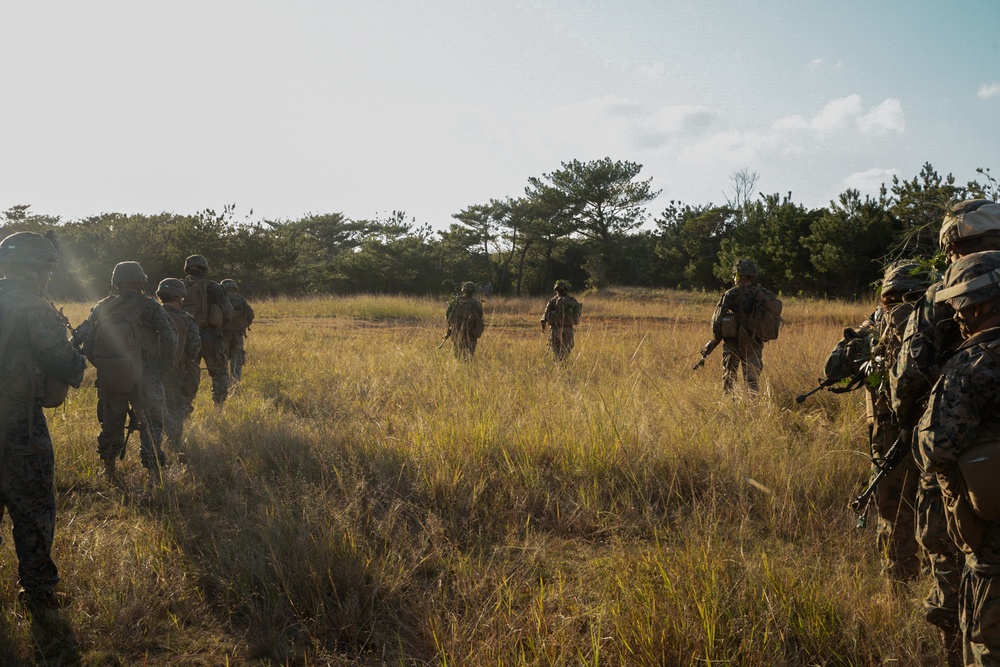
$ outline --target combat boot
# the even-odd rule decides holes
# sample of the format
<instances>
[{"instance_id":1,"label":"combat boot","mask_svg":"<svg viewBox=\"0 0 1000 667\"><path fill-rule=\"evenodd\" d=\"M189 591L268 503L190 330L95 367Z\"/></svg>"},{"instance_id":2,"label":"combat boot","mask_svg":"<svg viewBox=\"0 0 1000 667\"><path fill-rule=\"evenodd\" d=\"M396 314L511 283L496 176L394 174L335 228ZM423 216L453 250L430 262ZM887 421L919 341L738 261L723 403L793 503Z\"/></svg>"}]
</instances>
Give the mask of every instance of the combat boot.
<instances>
[{"instance_id":1,"label":"combat boot","mask_svg":"<svg viewBox=\"0 0 1000 667\"><path fill-rule=\"evenodd\" d=\"M117 457L113 456L109 456L103 460L104 466L104 472L105 476L109 479L116 479L116 465Z\"/></svg>"}]
</instances>

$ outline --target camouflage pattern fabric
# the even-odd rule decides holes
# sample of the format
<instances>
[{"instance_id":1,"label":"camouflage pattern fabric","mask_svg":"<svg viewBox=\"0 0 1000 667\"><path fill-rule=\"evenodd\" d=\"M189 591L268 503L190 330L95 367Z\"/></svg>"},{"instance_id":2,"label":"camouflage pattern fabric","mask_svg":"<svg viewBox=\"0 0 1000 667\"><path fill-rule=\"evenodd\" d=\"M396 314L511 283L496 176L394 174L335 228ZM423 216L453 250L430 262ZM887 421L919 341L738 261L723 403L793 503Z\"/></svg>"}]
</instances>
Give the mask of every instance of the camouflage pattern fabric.
<instances>
[{"instance_id":1,"label":"camouflage pattern fabric","mask_svg":"<svg viewBox=\"0 0 1000 667\"><path fill-rule=\"evenodd\" d=\"M9 277L0 282L0 292L5 313L11 312L6 306L13 306L18 314L5 322L14 327L0 363L4 383L0 388L0 431L4 435L0 447L0 519L9 512L13 525L12 533L17 556L20 584L29 600L41 599L50 594L59 579L57 568L51 557L56 515L56 503L54 491L54 454L45 416L36 394L20 394L13 389L12 379L27 360L27 370L33 374L36 368L46 375L75 387L82 383L85 361L68 341L65 327L54 307L38 295L38 280L32 277L31 282Z\"/></svg>"},{"instance_id":2,"label":"camouflage pattern fabric","mask_svg":"<svg viewBox=\"0 0 1000 667\"><path fill-rule=\"evenodd\" d=\"M1000 329L994 328L979 333L966 340L945 365L931 393L928 409L920 421L916 446L923 471L935 474L950 485L957 476L956 466L960 454L974 443L987 422L1000 413L1000 368L984 346L1000 349ZM1000 521L988 521L981 543L976 550L965 555L965 569L959 589L959 618L964 638L979 665L1000 665L1000 591L993 585L1000 574Z\"/></svg>"},{"instance_id":3,"label":"camouflage pattern fabric","mask_svg":"<svg viewBox=\"0 0 1000 667\"><path fill-rule=\"evenodd\" d=\"M179 446L182 441L184 422L193 410L193 402L196 395L188 391L188 373L200 373L198 362L201 346L201 339L199 329L193 317L178 306L171 304L163 304L164 310L180 318L186 325L185 347L180 365L163 374L162 379L165 401L164 420L164 436L171 445Z\"/></svg>"},{"instance_id":4,"label":"camouflage pattern fabric","mask_svg":"<svg viewBox=\"0 0 1000 667\"><path fill-rule=\"evenodd\" d=\"M741 365L744 380L749 390L754 393L759 392L759 377L763 367L762 353L764 343L749 336L741 322L751 315L755 307L759 288L752 284L742 284L729 289L721 298L712 317L712 332L715 340L723 339L722 363L723 373L723 388L726 393L734 392ZM722 338L721 316L731 314L737 316L739 335L734 338Z\"/></svg>"},{"instance_id":5,"label":"camouflage pattern fabric","mask_svg":"<svg viewBox=\"0 0 1000 667\"><path fill-rule=\"evenodd\" d=\"M556 361L564 361L569 357L574 346L574 326L568 323L563 326L553 325L550 326L549 346L552 351ZM542 322L550 323L555 320L552 314L557 310L557 306L559 295L551 298L547 303L542 316Z\"/></svg>"},{"instance_id":6,"label":"camouflage pattern fabric","mask_svg":"<svg viewBox=\"0 0 1000 667\"><path fill-rule=\"evenodd\" d=\"M103 461L124 455L126 440L125 430L130 405L135 415L134 427L138 430L140 439L140 458L142 465L148 469L164 462L165 456L161 448L164 421L165 397L161 379L162 374L170 371L178 340L172 321L157 301L139 293L124 291L119 294L126 302L125 307L140 309L138 326L148 334L155 335L158 342L157 351L143 349L143 374L135 390L126 394L98 391L97 416L102 426L98 438L98 454ZM89 349L105 310L117 300L113 297L108 297L97 304L92 311L89 320L93 326L84 342L85 349Z\"/></svg>"},{"instance_id":7,"label":"camouflage pattern fabric","mask_svg":"<svg viewBox=\"0 0 1000 667\"><path fill-rule=\"evenodd\" d=\"M240 382L242 378L242 370L245 363L245 339L246 333L243 331L226 331L224 334L224 340L225 350L229 365L229 373L231 385Z\"/></svg>"},{"instance_id":8,"label":"camouflage pattern fabric","mask_svg":"<svg viewBox=\"0 0 1000 667\"><path fill-rule=\"evenodd\" d=\"M446 312L446 318L448 322L452 340L454 353L457 358L465 360L471 359L474 354L484 323L484 315L481 302L471 296L461 295L450 302ZM458 314L464 312L472 312L474 316L459 322Z\"/></svg>"},{"instance_id":9,"label":"camouflage pattern fabric","mask_svg":"<svg viewBox=\"0 0 1000 667\"><path fill-rule=\"evenodd\" d=\"M201 346L200 355L206 366L211 380L213 402L217 405L224 403L228 396L229 390L229 369L224 336L221 330L210 329L206 328L200 332Z\"/></svg>"},{"instance_id":10,"label":"camouflage pattern fabric","mask_svg":"<svg viewBox=\"0 0 1000 667\"><path fill-rule=\"evenodd\" d=\"M906 324L900 349L895 363L889 370L892 406L902 427L913 429L923 413L931 387L936 382L945 359L961 344L962 339L958 324L952 319L953 311L946 303L935 303L934 295L944 286L940 282L931 286L917 303ZM915 527L917 539L923 551L923 560L929 567L932 583L924 604L927 621L948 634L955 632L959 624L958 591L965 557L948 535L941 490L935 474L921 473L919 480L916 501Z\"/></svg>"}]
</instances>

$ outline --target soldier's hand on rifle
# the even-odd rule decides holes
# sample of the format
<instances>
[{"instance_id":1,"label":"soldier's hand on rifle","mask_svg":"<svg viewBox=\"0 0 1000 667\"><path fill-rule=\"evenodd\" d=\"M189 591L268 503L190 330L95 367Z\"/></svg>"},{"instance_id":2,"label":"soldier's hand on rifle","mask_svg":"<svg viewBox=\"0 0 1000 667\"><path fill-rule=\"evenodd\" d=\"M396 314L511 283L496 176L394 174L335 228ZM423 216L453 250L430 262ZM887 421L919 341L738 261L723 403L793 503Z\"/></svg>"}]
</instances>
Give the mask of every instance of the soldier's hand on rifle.
<instances>
[{"instance_id":1,"label":"soldier's hand on rifle","mask_svg":"<svg viewBox=\"0 0 1000 667\"><path fill-rule=\"evenodd\" d=\"M540 321L542 331L544 331L546 328L547 323L545 319L543 317Z\"/></svg>"}]
</instances>

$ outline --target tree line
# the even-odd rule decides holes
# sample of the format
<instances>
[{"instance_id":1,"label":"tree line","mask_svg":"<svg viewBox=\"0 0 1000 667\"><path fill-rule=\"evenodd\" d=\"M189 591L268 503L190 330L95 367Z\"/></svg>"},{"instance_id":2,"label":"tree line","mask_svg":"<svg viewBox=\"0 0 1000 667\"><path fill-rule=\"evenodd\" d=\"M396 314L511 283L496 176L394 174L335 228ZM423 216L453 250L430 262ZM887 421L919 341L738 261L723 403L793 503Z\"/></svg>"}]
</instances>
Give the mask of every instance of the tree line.
<instances>
[{"instance_id":1,"label":"tree line","mask_svg":"<svg viewBox=\"0 0 1000 667\"><path fill-rule=\"evenodd\" d=\"M998 200L1000 188L988 169L976 169L982 179L959 185L951 175L941 176L929 162L910 180L894 177L874 198L849 188L827 207L812 210L794 202L791 195L755 193L757 175L744 169L732 175L725 203L693 205L671 200L659 215L651 216L645 207L658 196L649 179L640 179L642 164L606 159L564 162L559 170L528 179L524 195L471 205L456 213L448 230L436 231L398 211L375 219L352 220L339 213L311 214L295 220L239 220L233 206L190 214L163 213L155 215L109 213L71 221L32 212L29 205L16 205L0 214L0 234L55 229L64 261L49 289L55 299L93 299L109 291L111 268L121 260L139 260L152 281L181 274L184 257L197 253L209 258L215 279L233 278L251 295L379 292L441 295L465 279L492 286L493 293L516 295L548 292L554 279L568 279L576 288L614 285L717 290L729 282L735 259L748 256L758 262L765 284L784 293L852 298L869 293L886 263L900 257L932 258L937 251L937 231L949 200L982 197Z\"/></svg>"}]
</instances>

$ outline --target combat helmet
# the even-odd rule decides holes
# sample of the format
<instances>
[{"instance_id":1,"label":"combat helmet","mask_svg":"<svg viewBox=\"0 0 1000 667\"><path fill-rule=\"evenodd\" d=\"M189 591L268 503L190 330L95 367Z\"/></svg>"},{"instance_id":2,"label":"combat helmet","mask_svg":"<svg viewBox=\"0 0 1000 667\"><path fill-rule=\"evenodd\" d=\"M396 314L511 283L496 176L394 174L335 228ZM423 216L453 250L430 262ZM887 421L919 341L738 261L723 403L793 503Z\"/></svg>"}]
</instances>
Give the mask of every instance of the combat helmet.
<instances>
[{"instance_id":1,"label":"combat helmet","mask_svg":"<svg viewBox=\"0 0 1000 667\"><path fill-rule=\"evenodd\" d=\"M206 272L210 269L209 264L207 259L201 255L195 254L186 258L184 265L184 272L190 272L191 268L200 268Z\"/></svg>"},{"instance_id":2,"label":"combat helmet","mask_svg":"<svg viewBox=\"0 0 1000 667\"><path fill-rule=\"evenodd\" d=\"M907 261L900 261L891 265L886 269L882 283L881 290L882 297L904 297L913 293L924 293L932 281L926 269L919 264Z\"/></svg>"},{"instance_id":3,"label":"combat helmet","mask_svg":"<svg viewBox=\"0 0 1000 667\"><path fill-rule=\"evenodd\" d=\"M757 278L759 274L759 269L756 263L752 260L744 258L737 261L733 268L734 275L734 279L738 281L741 278L745 277L753 279Z\"/></svg>"},{"instance_id":4,"label":"combat helmet","mask_svg":"<svg viewBox=\"0 0 1000 667\"><path fill-rule=\"evenodd\" d=\"M6 237L0 243L0 264L20 266L34 269L50 267L56 263L60 255L54 244L45 236L32 232L17 232Z\"/></svg>"},{"instance_id":5,"label":"combat helmet","mask_svg":"<svg viewBox=\"0 0 1000 667\"><path fill-rule=\"evenodd\" d=\"M990 300L1000 295L1000 251L985 251L967 255L955 261L948 269L944 277L943 288L936 293L935 302L948 302L957 311Z\"/></svg>"},{"instance_id":6,"label":"combat helmet","mask_svg":"<svg viewBox=\"0 0 1000 667\"><path fill-rule=\"evenodd\" d=\"M220 282L221 286L227 289L238 290L238 286L235 280L230 278L226 278Z\"/></svg>"},{"instance_id":7,"label":"combat helmet","mask_svg":"<svg viewBox=\"0 0 1000 667\"><path fill-rule=\"evenodd\" d=\"M556 280L554 287L554 291L562 293L564 292L568 293L571 289L571 284L566 280Z\"/></svg>"},{"instance_id":8,"label":"combat helmet","mask_svg":"<svg viewBox=\"0 0 1000 667\"><path fill-rule=\"evenodd\" d=\"M939 245L944 252L953 244L969 239L973 239L987 235L1000 233L1000 204L986 199L978 199L950 203L939 233Z\"/></svg>"},{"instance_id":9,"label":"combat helmet","mask_svg":"<svg viewBox=\"0 0 1000 667\"><path fill-rule=\"evenodd\" d=\"M156 290L157 296L179 299L183 299L186 295L187 289L184 281L176 278L166 278L159 283Z\"/></svg>"},{"instance_id":10,"label":"combat helmet","mask_svg":"<svg viewBox=\"0 0 1000 667\"><path fill-rule=\"evenodd\" d=\"M129 283L133 282L146 283L148 279L144 271L139 263L135 261L125 261L119 263L114 267L111 281L113 286L118 286L124 283Z\"/></svg>"},{"instance_id":11,"label":"combat helmet","mask_svg":"<svg viewBox=\"0 0 1000 667\"><path fill-rule=\"evenodd\" d=\"M466 281L461 284L461 293L468 295L472 294L475 290L475 284L470 281Z\"/></svg>"}]
</instances>

